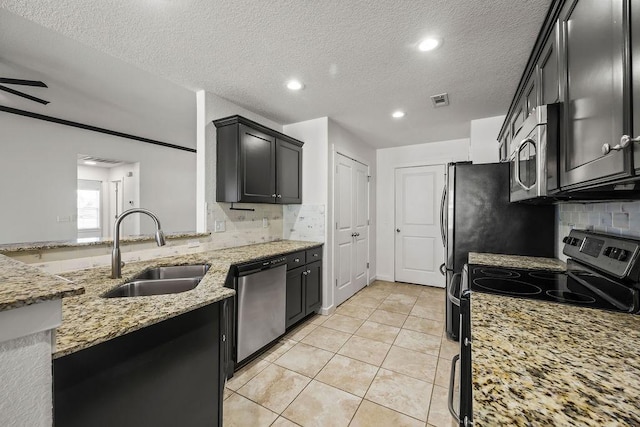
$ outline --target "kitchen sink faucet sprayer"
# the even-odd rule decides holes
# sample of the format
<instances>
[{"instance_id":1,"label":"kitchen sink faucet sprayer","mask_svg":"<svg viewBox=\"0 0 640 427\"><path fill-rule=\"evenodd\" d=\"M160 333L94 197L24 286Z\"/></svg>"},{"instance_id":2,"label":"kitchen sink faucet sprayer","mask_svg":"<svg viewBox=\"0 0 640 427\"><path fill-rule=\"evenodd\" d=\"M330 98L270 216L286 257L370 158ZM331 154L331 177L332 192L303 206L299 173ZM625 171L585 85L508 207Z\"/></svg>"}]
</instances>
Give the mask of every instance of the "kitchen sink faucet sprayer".
<instances>
[{"instance_id":1,"label":"kitchen sink faucet sprayer","mask_svg":"<svg viewBox=\"0 0 640 427\"><path fill-rule=\"evenodd\" d=\"M164 234L157 216L152 212L146 209L138 208L130 209L120 214L116 219L114 224L112 258L112 267L111 278L121 278L121 269L123 265L121 258L119 237L120 224L125 217L133 213L142 213L151 217L154 221L156 226L155 239L158 246L165 246L165 241Z\"/></svg>"}]
</instances>

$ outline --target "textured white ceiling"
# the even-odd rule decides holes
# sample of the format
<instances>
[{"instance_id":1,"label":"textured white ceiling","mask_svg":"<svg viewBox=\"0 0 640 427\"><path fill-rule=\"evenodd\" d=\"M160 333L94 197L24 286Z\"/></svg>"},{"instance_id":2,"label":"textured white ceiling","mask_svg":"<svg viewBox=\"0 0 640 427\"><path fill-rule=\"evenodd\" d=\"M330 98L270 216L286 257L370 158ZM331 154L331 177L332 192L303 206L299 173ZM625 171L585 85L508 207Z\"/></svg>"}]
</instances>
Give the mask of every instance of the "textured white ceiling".
<instances>
[{"instance_id":1,"label":"textured white ceiling","mask_svg":"<svg viewBox=\"0 0 640 427\"><path fill-rule=\"evenodd\" d=\"M375 147L389 147L465 137L469 137L469 120L505 114L549 4L551 0L269 0L52 0L46 1L0 0L0 5L10 11L85 44L192 90L205 89L282 124L327 116ZM442 48L429 53L417 52L416 45L419 40L431 34L445 39ZM451 106L433 109L428 96L448 91ZM294 77L303 81L307 88L298 93L289 92L283 85L286 80ZM396 109L406 109L407 117L394 121L389 114Z\"/></svg>"}]
</instances>

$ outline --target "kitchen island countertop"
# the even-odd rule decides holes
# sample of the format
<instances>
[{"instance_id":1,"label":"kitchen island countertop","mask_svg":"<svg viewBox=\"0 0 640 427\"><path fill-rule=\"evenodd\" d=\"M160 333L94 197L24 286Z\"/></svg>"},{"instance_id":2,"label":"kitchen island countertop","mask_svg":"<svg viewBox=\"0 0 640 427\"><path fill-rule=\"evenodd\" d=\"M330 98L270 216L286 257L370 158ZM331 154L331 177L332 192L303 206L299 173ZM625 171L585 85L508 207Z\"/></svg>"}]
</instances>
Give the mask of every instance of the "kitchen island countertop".
<instances>
[{"instance_id":1,"label":"kitchen island countertop","mask_svg":"<svg viewBox=\"0 0 640 427\"><path fill-rule=\"evenodd\" d=\"M101 267L62 273L60 274L86 290L84 295L63 299L63 321L56 334L56 344L53 357L58 358L181 314L232 296L236 293L224 285L232 265L307 249L323 245L317 242L285 241L271 242L191 254L167 257L127 264L122 268L122 279L110 279L110 267ZM190 291L174 294L124 298L101 298L102 294L115 287L130 280L133 276L148 268L158 266L200 264L210 264L210 268L197 287Z\"/></svg>"},{"instance_id":2,"label":"kitchen island countertop","mask_svg":"<svg viewBox=\"0 0 640 427\"><path fill-rule=\"evenodd\" d=\"M471 297L473 410L475 426L509 425L514 426L617 426L640 425L640 352L637 345L640 340L640 316L540 301L487 294L475 292ZM488 264L484 254L470 254L469 262ZM508 264L490 263L497 266L514 266L510 263L524 257L506 257ZM541 263L531 263L531 268L547 268L543 258ZM548 263L560 266L557 260L549 259ZM523 268L522 261L516 266Z\"/></svg>"}]
</instances>

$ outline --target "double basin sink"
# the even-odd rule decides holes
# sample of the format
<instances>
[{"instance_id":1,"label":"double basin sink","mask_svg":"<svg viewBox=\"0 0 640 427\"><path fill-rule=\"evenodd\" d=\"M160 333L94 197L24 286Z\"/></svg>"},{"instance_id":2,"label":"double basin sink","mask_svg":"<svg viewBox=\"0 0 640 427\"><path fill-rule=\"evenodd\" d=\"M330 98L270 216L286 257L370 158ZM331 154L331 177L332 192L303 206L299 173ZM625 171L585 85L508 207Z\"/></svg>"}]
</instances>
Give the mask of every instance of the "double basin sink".
<instances>
[{"instance_id":1,"label":"double basin sink","mask_svg":"<svg viewBox=\"0 0 640 427\"><path fill-rule=\"evenodd\" d=\"M206 264L195 265L173 266L159 267L148 269L137 275L131 281L114 288L103 295L104 298L111 298L145 296L180 293L194 289L199 283L208 270L210 266Z\"/></svg>"}]
</instances>

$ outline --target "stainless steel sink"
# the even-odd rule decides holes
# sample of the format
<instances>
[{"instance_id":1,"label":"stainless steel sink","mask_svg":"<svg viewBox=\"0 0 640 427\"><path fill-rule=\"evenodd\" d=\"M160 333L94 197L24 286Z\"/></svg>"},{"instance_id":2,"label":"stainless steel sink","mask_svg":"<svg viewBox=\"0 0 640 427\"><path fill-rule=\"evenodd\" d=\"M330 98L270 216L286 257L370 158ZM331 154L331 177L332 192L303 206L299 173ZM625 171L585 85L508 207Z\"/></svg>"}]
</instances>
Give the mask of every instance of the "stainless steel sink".
<instances>
[{"instance_id":1,"label":"stainless steel sink","mask_svg":"<svg viewBox=\"0 0 640 427\"><path fill-rule=\"evenodd\" d=\"M206 264L202 264L198 265L193 265L173 266L159 267L148 269L137 275L132 279L133 281L140 280L176 279L177 278L192 278L204 276L208 270L210 266Z\"/></svg>"},{"instance_id":2,"label":"stainless steel sink","mask_svg":"<svg viewBox=\"0 0 640 427\"><path fill-rule=\"evenodd\" d=\"M145 296L180 293L194 289L201 281L202 277L193 277L191 278L157 279L155 280L137 280L123 284L111 290L102 296L105 298L134 297L141 296Z\"/></svg>"},{"instance_id":3,"label":"stainless steel sink","mask_svg":"<svg viewBox=\"0 0 640 427\"><path fill-rule=\"evenodd\" d=\"M152 268L144 271L136 276L129 282L119 286L109 291L102 296L105 298L111 298L145 296L180 293L194 289L199 283L208 270L210 266L205 264L198 265L170 266Z\"/></svg>"}]
</instances>

